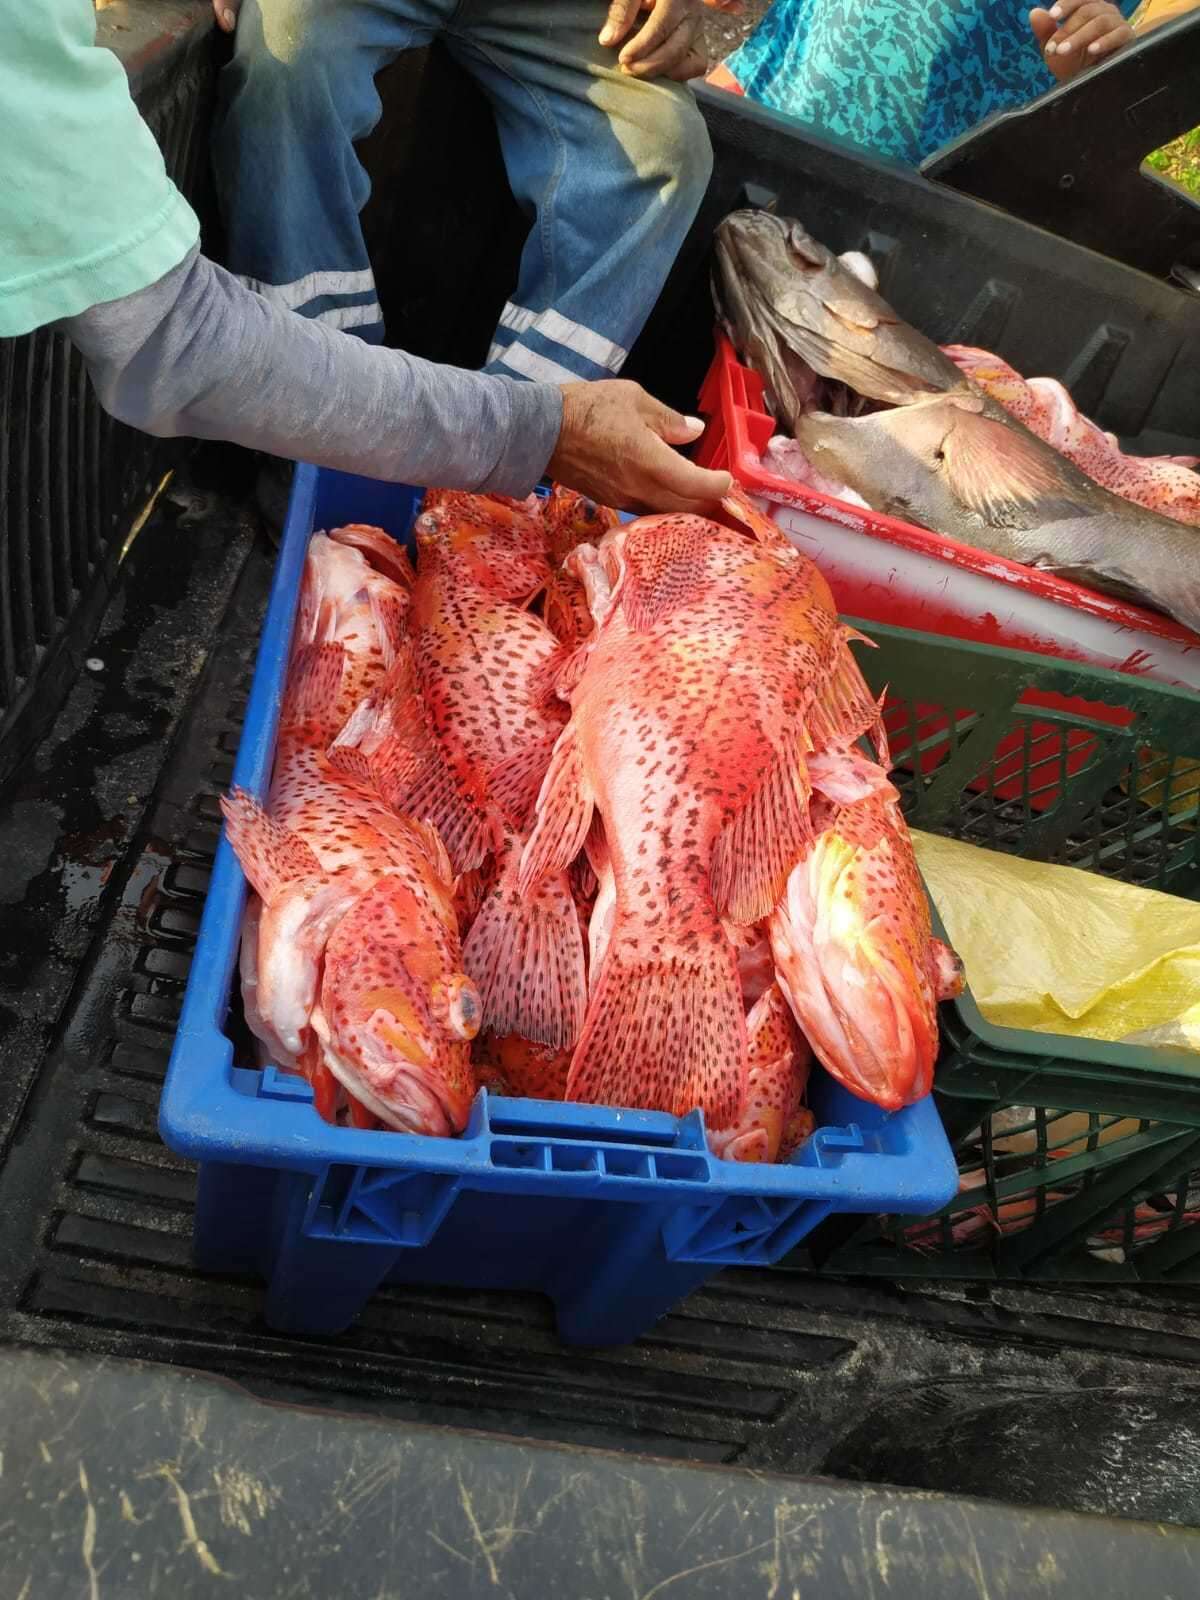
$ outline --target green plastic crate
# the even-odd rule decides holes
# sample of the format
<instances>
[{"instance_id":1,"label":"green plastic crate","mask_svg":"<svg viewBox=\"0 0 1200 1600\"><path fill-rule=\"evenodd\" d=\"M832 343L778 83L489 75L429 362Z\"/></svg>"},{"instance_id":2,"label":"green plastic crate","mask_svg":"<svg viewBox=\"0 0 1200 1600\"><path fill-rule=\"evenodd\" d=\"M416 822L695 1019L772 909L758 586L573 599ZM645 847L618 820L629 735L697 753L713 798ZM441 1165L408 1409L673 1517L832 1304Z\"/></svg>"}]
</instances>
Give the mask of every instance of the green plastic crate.
<instances>
[{"instance_id":1,"label":"green plastic crate","mask_svg":"<svg viewBox=\"0 0 1200 1600\"><path fill-rule=\"evenodd\" d=\"M936 1079L939 1105L959 1158L962 1191L936 1218L848 1219L820 1230L793 1265L816 1264L834 1270L973 1277L1152 1278L1194 1258L1200 1279L1200 1055L1179 1049L1114 1044L997 1027L984 1020L969 992L942 1008L942 1040ZM1112 671L873 624L858 624L879 648L859 656L869 682L887 695L885 714L904 810L912 825L1033 859L1065 863L1191 898L1200 898L1200 696Z\"/></svg>"}]
</instances>

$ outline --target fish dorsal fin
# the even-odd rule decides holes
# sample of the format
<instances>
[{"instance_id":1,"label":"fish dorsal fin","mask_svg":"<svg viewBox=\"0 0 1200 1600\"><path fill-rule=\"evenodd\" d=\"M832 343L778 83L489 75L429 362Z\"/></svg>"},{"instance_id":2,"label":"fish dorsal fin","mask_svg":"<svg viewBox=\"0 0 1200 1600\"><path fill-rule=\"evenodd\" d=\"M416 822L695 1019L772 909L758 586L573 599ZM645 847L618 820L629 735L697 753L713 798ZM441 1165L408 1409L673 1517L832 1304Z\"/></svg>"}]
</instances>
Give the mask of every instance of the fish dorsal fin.
<instances>
[{"instance_id":1,"label":"fish dorsal fin","mask_svg":"<svg viewBox=\"0 0 1200 1600\"><path fill-rule=\"evenodd\" d=\"M974 395L944 399L948 425L938 453L938 469L952 488L955 498L980 516L991 520L1018 506L1043 508L1045 501L1058 502L1053 508L1056 516L1081 515L1085 508L1067 499L1067 485L1060 467L1066 468L1049 448L1016 424L1003 422L985 413Z\"/></svg>"},{"instance_id":2,"label":"fish dorsal fin","mask_svg":"<svg viewBox=\"0 0 1200 1600\"><path fill-rule=\"evenodd\" d=\"M645 633L666 617L693 602L703 590L707 574L706 553L716 526L695 515L682 514L649 519L626 539L622 553L624 573L620 599L630 628Z\"/></svg>"}]
</instances>

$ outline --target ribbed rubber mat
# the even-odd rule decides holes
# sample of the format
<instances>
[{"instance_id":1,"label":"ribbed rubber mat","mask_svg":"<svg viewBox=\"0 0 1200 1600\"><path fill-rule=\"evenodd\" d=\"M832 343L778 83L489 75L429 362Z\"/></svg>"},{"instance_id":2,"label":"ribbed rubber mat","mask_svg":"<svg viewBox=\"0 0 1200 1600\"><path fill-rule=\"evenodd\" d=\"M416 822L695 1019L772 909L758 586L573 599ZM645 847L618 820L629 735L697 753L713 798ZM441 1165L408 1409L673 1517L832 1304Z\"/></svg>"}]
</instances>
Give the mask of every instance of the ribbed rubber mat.
<instances>
[{"instance_id":1,"label":"ribbed rubber mat","mask_svg":"<svg viewBox=\"0 0 1200 1600\"><path fill-rule=\"evenodd\" d=\"M253 552L209 654L189 716L174 740L144 824L120 869L124 881L93 941L0 1171L0 1338L147 1358L207 1369L274 1395L530 1436L693 1459L814 1471L847 1432L886 1408L891 1397L935 1380L979 1399L1004 1382L1055 1389L1102 1384L1169 1384L1200 1370L1200 1323L1184 1298L1090 1297L1024 1288L859 1284L765 1271L725 1274L632 1348L598 1352L567 1351L553 1336L548 1306L533 1296L412 1288L385 1290L351 1331L332 1341L275 1336L261 1321L262 1292L254 1281L201 1275L189 1263L193 1172L159 1143L155 1127L157 1099L184 988L217 833L217 796L229 778L269 573L269 554Z\"/></svg>"}]
</instances>

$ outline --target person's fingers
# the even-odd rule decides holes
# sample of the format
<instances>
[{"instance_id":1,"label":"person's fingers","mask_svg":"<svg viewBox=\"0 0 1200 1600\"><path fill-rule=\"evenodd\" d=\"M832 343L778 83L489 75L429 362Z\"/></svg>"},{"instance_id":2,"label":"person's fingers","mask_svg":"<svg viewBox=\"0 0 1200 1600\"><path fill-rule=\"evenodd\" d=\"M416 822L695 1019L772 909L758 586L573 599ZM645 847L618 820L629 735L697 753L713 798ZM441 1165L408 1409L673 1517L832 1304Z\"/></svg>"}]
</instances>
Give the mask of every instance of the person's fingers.
<instances>
[{"instance_id":1,"label":"person's fingers","mask_svg":"<svg viewBox=\"0 0 1200 1600\"><path fill-rule=\"evenodd\" d=\"M1057 30L1057 26L1049 11L1043 8L1036 8L1030 11L1028 20L1037 43L1043 47L1053 38Z\"/></svg>"},{"instance_id":2,"label":"person's fingers","mask_svg":"<svg viewBox=\"0 0 1200 1600\"><path fill-rule=\"evenodd\" d=\"M671 37L686 18L688 10L687 0L655 0L647 20L640 29L620 50L618 58L621 65L630 66L654 53Z\"/></svg>"},{"instance_id":3,"label":"person's fingers","mask_svg":"<svg viewBox=\"0 0 1200 1600\"><path fill-rule=\"evenodd\" d=\"M1097 39L1089 42L1087 46L1087 54L1093 58L1099 58L1113 53L1133 42L1135 36L1132 28L1126 24L1114 27L1111 31Z\"/></svg>"},{"instance_id":4,"label":"person's fingers","mask_svg":"<svg viewBox=\"0 0 1200 1600\"><path fill-rule=\"evenodd\" d=\"M732 481L729 472L699 468L660 439L650 438L646 444L643 465L639 474L643 479L636 489L642 499L659 501L666 495L701 504L713 504L730 492Z\"/></svg>"},{"instance_id":5,"label":"person's fingers","mask_svg":"<svg viewBox=\"0 0 1200 1600\"><path fill-rule=\"evenodd\" d=\"M1062 23L1081 10L1094 4L1096 0L1057 0L1048 10L1048 15L1057 23Z\"/></svg>"},{"instance_id":6,"label":"person's fingers","mask_svg":"<svg viewBox=\"0 0 1200 1600\"><path fill-rule=\"evenodd\" d=\"M1063 45L1076 41L1082 32L1093 29L1098 21L1110 29L1125 25L1121 13L1110 0L1085 0L1068 18L1062 22L1053 41L1058 53L1064 53Z\"/></svg>"},{"instance_id":7,"label":"person's fingers","mask_svg":"<svg viewBox=\"0 0 1200 1600\"><path fill-rule=\"evenodd\" d=\"M687 416L666 405L644 391L639 398L639 410L642 418L658 437L672 445L682 445L694 442L704 430L704 422L699 418Z\"/></svg>"},{"instance_id":8,"label":"person's fingers","mask_svg":"<svg viewBox=\"0 0 1200 1600\"><path fill-rule=\"evenodd\" d=\"M614 46L626 37L641 8L641 0L611 0L606 21L599 35L599 43L603 46Z\"/></svg>"},{"instance_id":9,"label":"person's fingers","mask_svg":"<svg viewBox=\"0 0 1200 1600\"><path fill-rule=\"evenodd\" d=\"M649 55L638 59L631 64L622 63L623 70L636 77L659 77L672 76L677 68L693 53L695 26L692 18L688 17L678 25L660 46Z\"/></svg>"},{"instance_id":10,"label":"person's fingers","mask_svg":"<svg viewBox=\"0 0 1200 1600\"><path fill-rule=\"evenodd\" d=\"M237 12L240 5L240 0L213 0L213 10L218 25L223 31L231 33L235 31L237 22Z\"/></svg>"},{"instance_id":11,"label":"person's fingers","mask_svg":"<svg viewBox=\"0 0 1200 1600\"><path fill-rule=\"evenodd\" d=\"M1047 47L1047 51L1060 56L1073 56L1078 59L1084 56L1090 46L1115 34L1119 44L1126 28L1118 12L1115 24L1112 14L1105 15L1084 19L1068 38L1060 36Z\"/></svg>"}]
</instances>

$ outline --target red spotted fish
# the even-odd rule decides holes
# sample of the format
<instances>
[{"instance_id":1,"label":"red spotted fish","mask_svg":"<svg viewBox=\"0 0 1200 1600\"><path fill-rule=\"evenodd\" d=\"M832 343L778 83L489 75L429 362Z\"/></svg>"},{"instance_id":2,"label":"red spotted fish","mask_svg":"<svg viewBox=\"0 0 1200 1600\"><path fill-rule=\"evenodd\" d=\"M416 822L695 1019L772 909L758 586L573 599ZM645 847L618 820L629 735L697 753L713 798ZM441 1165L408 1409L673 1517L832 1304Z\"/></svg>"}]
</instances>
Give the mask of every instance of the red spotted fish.
<instances>
[{"instance_id":1,"label":"red spotted fish","mask_svg":"<svg viewBox=\"0 0 1200 1600\"><path fill-rule=\"evenodd\" d=\"M846 752L814 767L813 840L789 876L785 894L767 923L779 983L813 1051L828 1071L853 1092L890 1110L909 1104L930 1092L937 1048L936 1002L961 992L964 977L957 956L931 933L929 909L896 793L879 768L857 752Z\"/></svg>"},{"instance_id":2,"label":"red spotted fish","mask_svg":"<svg viewBox=\"0 0 1200 1600\"><path fill-rule=\"evenodd\" d=\"M328 753L343 710L347 675L360 684L377 678L401 641L394 629L370 634L369 618L390 611L341 596L345 641L315 643L312 636L339 630L321 568L337 561L325 540L306 569L319 603L303 602L280 722L274 773L266 809L239 790L222 801L229 838L259 897L252 959L243 949L243 972L252 967L248 1018L279 1063L303 1070L313 1083L318 1111L330 1118L336 1113L340 1087L348 1093L352 1120L429 1133L450 1133L463 1128L474 1087L466 1045L480 1024L480 999L462 969L449 863L434 830L387 807L349 745L343 765ZM359 556L348 564L363 579Z\"/></svg>"},{"instance_id":3,"label":"red spotted fish","mask_svg":"<svg viewBox=\"0 0 1200 1600\"><path fill-rule=\"evenodd\" d=\"M446 492L431 495L416 525L419 555L409 622L413 669L412 687L391 699L392 780L384 792L396 807L434 822L459 873L483 868L485 892L464 944L463 963L481 992L484 1025L499 1036L513 1034L559 1048L573 1043L583 1019L585 976L583 941L565 864L526 899L517 892L517 873L532 807L567 712L553 691L563 648L528 604L549 576L540 510L536 504Z\"/></svg>"},{"instance_id":4,"label":"red spotted fish","mask_svg":"<svg viewBox=\"0 0 1200 1600\"><path fill-rule=\"evenodd\" d=\"M556 744L521 867L521 888L528 893L572 862L586 841L594 868L595 821L602 823L605 853L592 925L592 985L584 1027L573 1057L567 1095L572 1099L685 1113L699 1105L714 1130L733 1127L745 1106L748 1071L747 1038L736 954L722 921L755 922L772 908L810 835L805 757L815 743L851 741L876 721L876 708L851 657L827 587L812 564L787 547L774 548L693 515L646 517L608 535L600 550L581 546L569 563L584 581L597 628L560 682L570 696L571 718Z\"/></svg>"},{"instance_id":5,"label":"red spotted fish","mask_svg":"<svg viewBox=\"0 0 1200 1600\"><path fill-rule=\"evenodd\" d=\"M222 801L228 836L261 903L256 951L256 1006L267 1036L280 1042L280 1063L295 1065L310 1077L320 1113L333 1116L339 1083L349 1095L354 1117L362 1107L388 1125L408 1131L444 1134L462 1130L473 1091L466 1043L478 1029L481 1011L478 993L462 970L450 866L436 833L426 824L394 814L371 786L338 769L325 754L342 671L341 646L325 645L303 650L292 666L280 737L278 784L287 796L285 823L238 790ZM302 775L293 781L288 761L302 757Z\"/></svg>"}]
</instances>

